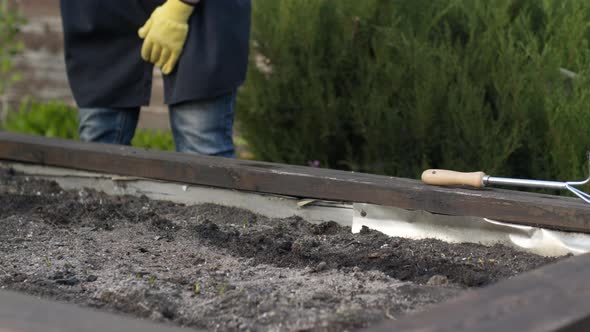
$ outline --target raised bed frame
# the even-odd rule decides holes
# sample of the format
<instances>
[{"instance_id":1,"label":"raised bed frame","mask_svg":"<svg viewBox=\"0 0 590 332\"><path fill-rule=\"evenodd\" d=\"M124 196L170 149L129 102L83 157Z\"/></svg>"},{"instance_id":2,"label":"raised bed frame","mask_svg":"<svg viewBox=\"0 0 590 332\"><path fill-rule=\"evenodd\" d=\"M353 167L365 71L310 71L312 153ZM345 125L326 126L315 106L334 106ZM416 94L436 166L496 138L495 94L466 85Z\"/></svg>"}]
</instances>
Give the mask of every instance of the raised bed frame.
<instances>
[{"instance_id":1,"label":"raised bed frame","mask_svg":"<svg viewBox=\"0 0 590 332\"><path fill-rule=\"evenodd\" d=\"M495 189L473 190L427 186L416 180L287 165L197 156L109 145L93 144L0 132L0 161L22 163L144 178L217 188L294 197L344 202L367 203L411 210L422 210L437 214L491 218L513 223L561 230L590 233L590 206L576 199ZM582 255L539 269L476 291L471 291L456 299L439 305L423 313L373 327L369 331L516 331L590 331L590 280L590 255ZM55 308L52 302L38 302L10 293L0 293L0 331L7 327L12 332L49 330L72 331L83 331L79 325L65 325L62 320L45 320L42 328L30 323L42 316L10 315L31 305L37 310L52 312ZM105 314L65 305L60 312L73 313L84 312L87 321L100 321ZM119 329L134 322L122 320L111 329ZM161 327L154 324L154 330Z\"/></svg>"}]
</instances>

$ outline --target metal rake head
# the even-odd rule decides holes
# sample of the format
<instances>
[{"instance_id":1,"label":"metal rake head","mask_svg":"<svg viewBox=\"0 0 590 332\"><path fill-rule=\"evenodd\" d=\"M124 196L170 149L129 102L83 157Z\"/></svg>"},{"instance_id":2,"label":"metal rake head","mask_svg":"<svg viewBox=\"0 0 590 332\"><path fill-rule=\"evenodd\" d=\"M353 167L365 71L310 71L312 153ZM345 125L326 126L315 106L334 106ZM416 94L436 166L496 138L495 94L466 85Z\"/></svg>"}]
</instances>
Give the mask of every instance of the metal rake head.
<instances>
[{"instance_id":1,"label":"metal rake head","mask_svg":"<svg viewBox=\"0 0 590 332\"><path fill-rule=\"evenodd\" d=\"M583 181L579 181L567 182L565 184L565 188L586 202L590 204L590 195L574 187L578 186L582 186L586 185L590 183L590 151L588 151L587 154L588 163L589 171L589 175L587 179Z\"/></svg>"}]
</instances>

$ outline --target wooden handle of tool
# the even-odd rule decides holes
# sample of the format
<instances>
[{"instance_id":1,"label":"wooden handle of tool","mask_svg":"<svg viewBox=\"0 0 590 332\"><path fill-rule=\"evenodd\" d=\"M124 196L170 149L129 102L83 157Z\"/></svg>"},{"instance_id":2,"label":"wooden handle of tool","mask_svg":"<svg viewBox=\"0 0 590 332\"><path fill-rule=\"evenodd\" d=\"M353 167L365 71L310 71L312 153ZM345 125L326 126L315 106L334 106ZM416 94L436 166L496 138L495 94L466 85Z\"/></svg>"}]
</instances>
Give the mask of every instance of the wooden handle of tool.
<instances>
[{"instance_id":1,"label":"wooden handle of tool","mask_svg":"<svg viewBox=\"0 0 590 332\"><path fill-rule=\"evenodd\" d=\"M466 173L447 170L434 169L430 169L423 172L422 177L422 181L427 184L434 185L462 185L469 186L477 188L484 188L483 177L487 175L483 172L478 172Z\"/></svg>"}]
</instances>

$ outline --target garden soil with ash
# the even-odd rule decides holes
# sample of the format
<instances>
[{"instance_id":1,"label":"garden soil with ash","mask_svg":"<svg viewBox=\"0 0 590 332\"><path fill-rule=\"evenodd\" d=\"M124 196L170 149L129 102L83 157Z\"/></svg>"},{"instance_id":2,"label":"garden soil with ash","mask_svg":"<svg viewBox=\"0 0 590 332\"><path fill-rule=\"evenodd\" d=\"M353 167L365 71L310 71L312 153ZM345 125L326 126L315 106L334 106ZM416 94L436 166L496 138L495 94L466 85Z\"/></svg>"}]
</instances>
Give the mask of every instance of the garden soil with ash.
<instances>
[{"instance_id":1,"label":"garden soil with ash","mask_svg":"<svg viewBox=\"0 0 590 332\"><path fill-rule=\"evenodd\" d=\"M271 219L240 209L210 205L189 206L139 197L112 197L91 190L64 191L55 183L31 179L0 169L0 288L172 324L210 330L299 331L344 331L370 326L387 319L395 319L447 300L470 288L484 286L555 261L555 259L522 253L503 246L486 247L473 244L449 244L434 240L414 241L386 236L366 228L359 234L352 234L349 228L330 222L316 225L295 217L281 220Z\"/></svg>"}]
</instances>

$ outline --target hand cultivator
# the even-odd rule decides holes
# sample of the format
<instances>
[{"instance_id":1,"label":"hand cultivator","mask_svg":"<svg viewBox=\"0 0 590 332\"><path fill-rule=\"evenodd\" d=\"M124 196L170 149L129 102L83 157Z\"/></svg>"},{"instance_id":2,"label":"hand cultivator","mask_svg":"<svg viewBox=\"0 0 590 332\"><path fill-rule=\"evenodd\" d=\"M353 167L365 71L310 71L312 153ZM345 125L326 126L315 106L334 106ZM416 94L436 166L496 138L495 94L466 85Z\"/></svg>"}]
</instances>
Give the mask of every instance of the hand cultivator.
<instances>
[{"instance_id":1,"label":"hand cultivator","mask_svg":"<svg viewBox=\"0 0 590 332\"><path fill-rule=\"evenodd\" d=\"M463 185L478 188L482 188L488 186L508 186L547 189L568 190L586 202L590 204L590 195L575 187L583 186L590 183L590 175L585 181L571 181L565 182L522 179L495 177L488 175L483 172L477 172L467 173L435 169L431 169L423 172L422 177L422 181L427 184L436 185ZM590 150L587 154L589 166L590 169Z\"/></svg>"}]
</instances>

